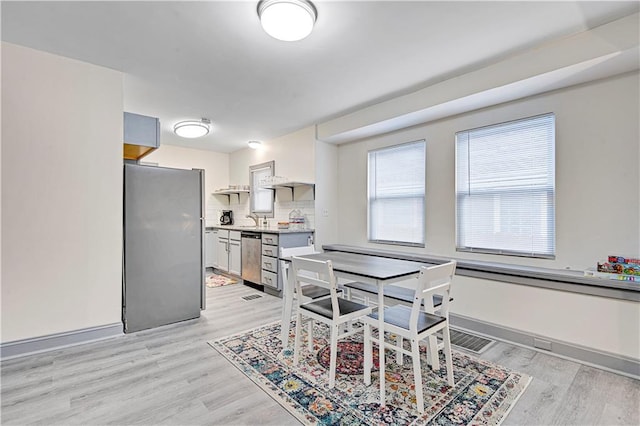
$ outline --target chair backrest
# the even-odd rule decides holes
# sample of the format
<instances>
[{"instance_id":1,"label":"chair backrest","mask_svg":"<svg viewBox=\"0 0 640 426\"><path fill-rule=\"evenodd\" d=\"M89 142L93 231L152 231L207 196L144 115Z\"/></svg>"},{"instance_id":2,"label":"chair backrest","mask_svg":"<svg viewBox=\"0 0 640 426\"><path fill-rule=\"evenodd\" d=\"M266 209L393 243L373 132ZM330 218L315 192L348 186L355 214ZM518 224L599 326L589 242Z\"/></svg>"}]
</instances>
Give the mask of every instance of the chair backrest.
<instances>
[{"instance_id":1,"label":"chair backrest","mask_svg":"<svg viewBox=\"0 0 640 426\"><path fill-rule=\"evenodd\" d=\"M292 277L294 281L296 292L301 295L301 285L308 284L328 289L330 293L334 320L340 316L339 306L337 292L337 281L333 270L332 263L329 259L325 261L310 259L295 256L291 258L291 267Z\"/></svg>"},{"instance_id":2,"label":"chair backrest","mask_svg":"<svg viewBox=\"0 0 640 426\"><path fill-rule=\"evenodd\" d=\"M315 249L314 245L308 245L304 246L292 247L287 248L283 247L280 248L280 258L288 258L294 256L301 256L305 255L319 253Z\"/></svg>"},{"instance_id":3,"label":"chair backrest","mask_svg":"<svg viewBox=\"0 0 640 426\"><path fill-rule=\"evenodd\" d=\"M442 297L442 304L438 309L438 314L448 319L449 315L450 287L456 268L456 261L453 260L444 264L427 267L422 266L418 277L410 321L411 327L417 327L417 320L424 300L424 311L434 314L435 310L433 303L433 295L437 294Z\"/></svg>"},{"instance_id":4,"label":"chair backrest","mask_svg":"<svg viewBox=\"0 0 640 426\"><path fill-rule=\"evenodd\" d=\"M287 258L294 256L300 256L317 253L313 245L306 245L308 246L288 247L290 248L280 247L280 259ZM280 265L282 273L283 283L289 283L289 262L284 260L280 260ZM295 293L295 287L293 284L291 287Z\"/></svg>"}]
</instances>

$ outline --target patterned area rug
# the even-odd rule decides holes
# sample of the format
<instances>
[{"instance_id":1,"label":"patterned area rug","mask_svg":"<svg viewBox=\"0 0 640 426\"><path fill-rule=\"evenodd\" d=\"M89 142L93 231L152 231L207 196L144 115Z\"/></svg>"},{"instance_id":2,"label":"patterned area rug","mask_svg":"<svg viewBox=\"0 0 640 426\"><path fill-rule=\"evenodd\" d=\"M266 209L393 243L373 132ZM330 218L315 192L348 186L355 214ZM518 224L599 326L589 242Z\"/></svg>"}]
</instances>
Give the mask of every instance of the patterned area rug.
<instances>
[{"instance_id":1,"label":"patterned area rug","mask_svg":"<svg viewBox=\"0 0 640 426\"><path fill-rule=\"evenodd\" d=\"M213 273L207 275L206 280L206 286L210 288L224 286L238 283L236 279Z\"/></svg>"},{"instance_id":2,"label":"patterned area rug","mask_svg":"<svg viewBox=\"0 0 640 426\"><path fill-rule=\"evenodd\" d=\"M364 343L345 340L340 340L338 344L336 367L336 372L339 374L362 375L364 371ZM324 368L328 370L330 365L330 346L328 344L318 351L317 360ZM379 358L377 350L373 355L374 369L377 370L379 365Z\"/></svg>"},{"instance_id":3,"label":"patterned area rug","mask_svg":"<svg viewBox=\"0 0 640 426\"><path fill-rule=\"evenodd\" d=\"M352 336L350 342L340 345L338 356L339 362L335 388L329 390L327 365L328 327L316 323L314 330L314 351L308 352L304 330L300 364L294 368L292 350L283 351L280 341L280 322L208 343L225 357L304 424L339 425L446 425L454 424L481 425L497 425L503 420L530 382L531 377L486 361L475 359L453 350L454 374L456 385L453 389L447 385L443 357L440 370L434 372L426 364L426 353L423 348L423 381L425 405L425 414L421 416L415 408L415 396L410 358L406 358L403 366L395 365L395 353L387 352L386 380L387 406L382 408L379 403L379 372L373 371L371 387L364 384L361 364L362 332ZM296 328L292 325L291 343Z\"/></svg>"}]
</instances>

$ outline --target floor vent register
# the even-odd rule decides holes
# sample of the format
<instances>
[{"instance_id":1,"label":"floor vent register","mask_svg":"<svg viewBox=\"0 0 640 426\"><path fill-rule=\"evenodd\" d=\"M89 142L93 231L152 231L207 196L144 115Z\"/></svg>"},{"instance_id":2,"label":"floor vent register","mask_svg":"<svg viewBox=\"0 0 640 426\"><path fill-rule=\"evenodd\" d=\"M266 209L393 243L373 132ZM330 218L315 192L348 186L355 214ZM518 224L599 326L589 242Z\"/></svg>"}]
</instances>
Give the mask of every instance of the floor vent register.
<instances>
[{"instance_id":1,"label":"floor vent register","mask_svg":"<svg viewBox=\"0 0 640 426\"><path fill-rule=\"evenodd\" d=\"M489 346L496 341L468 333L460 330L450 329L451 341L452 345L477 354L484 352Z\"/></svg>"},{"instance_id":2,"label":"floor vent register","mask_svg":"<svg viewBox=\"0 0 640 426\"><path fill-rule=\"evenodd\" d=\"M243 299L247 301L255 299L260 298L263 296L259 294L250 294L252 295L242 296L242 300Z\"/></svg>"}]
</instances>

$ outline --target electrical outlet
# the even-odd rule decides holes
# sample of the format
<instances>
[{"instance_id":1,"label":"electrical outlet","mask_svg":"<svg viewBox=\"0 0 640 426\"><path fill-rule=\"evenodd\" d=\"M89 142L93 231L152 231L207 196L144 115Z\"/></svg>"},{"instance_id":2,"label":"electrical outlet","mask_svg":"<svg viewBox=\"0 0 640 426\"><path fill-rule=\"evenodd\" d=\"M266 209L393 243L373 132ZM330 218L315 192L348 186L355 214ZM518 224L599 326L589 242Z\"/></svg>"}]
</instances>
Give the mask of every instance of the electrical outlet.
<instances>
[{"instance_id":1,"label":"electrical outlet","mask_svg":"<svg viewBox=\"0 0 640 426\"><path fill-rule=\"evenodd\" d=\"M322 211L322 215L323 217L327 217L329 216L329 212L328 209L323 209Z\"/></svg>"}]
</instances>

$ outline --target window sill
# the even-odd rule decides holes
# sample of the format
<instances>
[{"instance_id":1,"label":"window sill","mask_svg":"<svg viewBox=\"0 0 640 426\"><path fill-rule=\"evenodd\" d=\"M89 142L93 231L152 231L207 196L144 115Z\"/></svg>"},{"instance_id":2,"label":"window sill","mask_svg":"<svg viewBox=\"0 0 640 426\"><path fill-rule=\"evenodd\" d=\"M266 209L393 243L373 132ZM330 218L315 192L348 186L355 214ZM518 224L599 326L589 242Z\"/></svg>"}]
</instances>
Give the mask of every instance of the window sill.
<instances>
[{"instance_id":1,"label":"window sill","mask_svg":"<svg viewBox=\"0 0 640 426\"><path fill-rule=\"evenodd\" d=\"M585 277L583 271L561 270L488 262L454 259L458 261L456 275L517 284L549 289L610 298L631 301L640 302L640 285L636 282L619 281ZM322 247L326 251L337 251L373 255L392 258L429 263L439 263L449 260L449 258L354 246L329 244Z\"/></svg>"}]
</instances>

